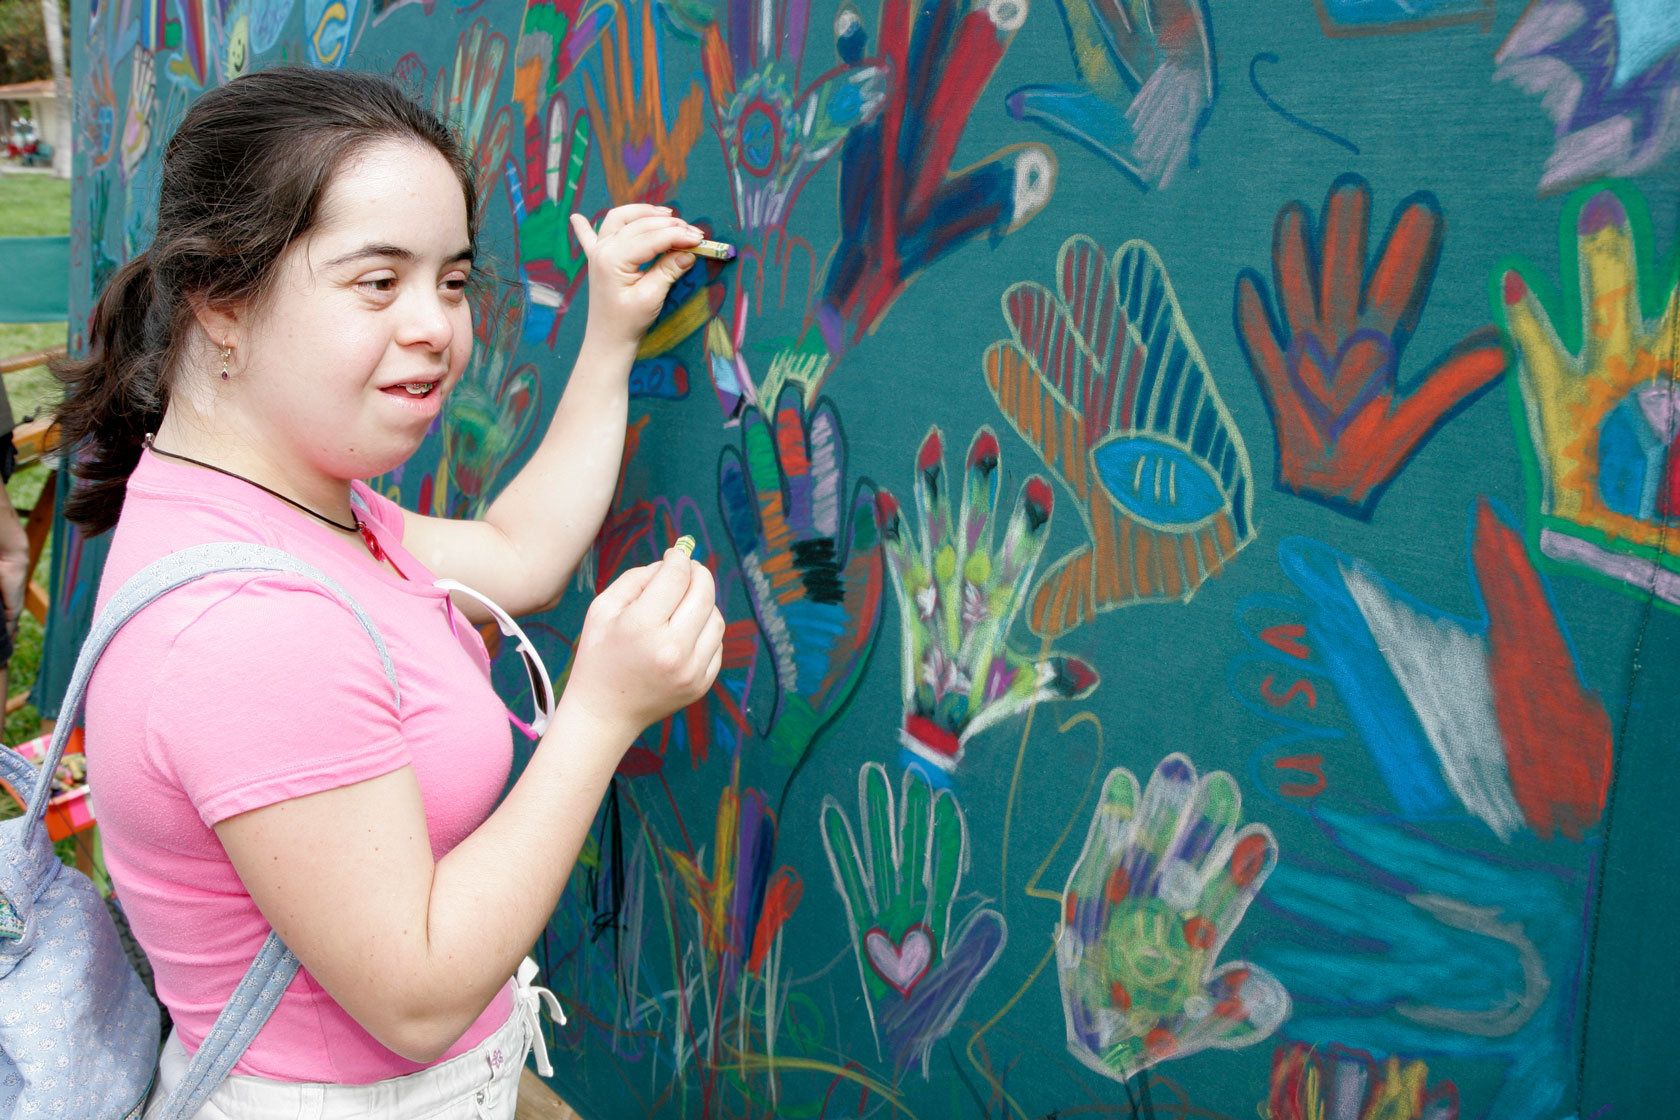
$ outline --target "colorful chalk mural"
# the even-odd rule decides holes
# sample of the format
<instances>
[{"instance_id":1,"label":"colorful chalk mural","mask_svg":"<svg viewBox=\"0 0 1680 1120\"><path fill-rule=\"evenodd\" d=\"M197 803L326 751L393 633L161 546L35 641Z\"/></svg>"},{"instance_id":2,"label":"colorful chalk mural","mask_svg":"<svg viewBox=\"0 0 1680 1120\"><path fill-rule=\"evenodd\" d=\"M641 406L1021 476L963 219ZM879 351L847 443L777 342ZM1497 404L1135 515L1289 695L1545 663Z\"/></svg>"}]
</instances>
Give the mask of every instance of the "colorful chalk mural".
<instances>
[{"instance_id":1,"label":"colorful chalk mural","mask_svg":"<svg viewBox=\"0 0 1680 1120\"><path fill-rule=\"evenodd\" d=\"M531 453L581 340L587 267L566 218L656 200L741 249L735 262L704 262L678 285L638 355L623 469L610 514L565 603L526 625L561 684L588 593L688 532L715 576L727 628L723 670L709 696L644 733L625 758L535 958L570 1018L547 1030L554 1088L586 1117L1110 1117L1301 1120L1635 1120L1670 1115L1671 1076L1655 1061L1680 993L1662 965L1680 907L1672 834L1680 665L1680 12L1669 0L1108 0L77 0L74 22L76 319L115 267L145 247L161 145L194 96L243 72L279 63L392 72L455 127L478 172L486 275L473 297L475 356L422 452L377 486L411 507L450 517L479 514ZM89 613L104 544L58 526L52 621L38 699L50 713ZM517 659L497 657L494 680L512 698L526 687Z\"/></svg>"}]
</instances>

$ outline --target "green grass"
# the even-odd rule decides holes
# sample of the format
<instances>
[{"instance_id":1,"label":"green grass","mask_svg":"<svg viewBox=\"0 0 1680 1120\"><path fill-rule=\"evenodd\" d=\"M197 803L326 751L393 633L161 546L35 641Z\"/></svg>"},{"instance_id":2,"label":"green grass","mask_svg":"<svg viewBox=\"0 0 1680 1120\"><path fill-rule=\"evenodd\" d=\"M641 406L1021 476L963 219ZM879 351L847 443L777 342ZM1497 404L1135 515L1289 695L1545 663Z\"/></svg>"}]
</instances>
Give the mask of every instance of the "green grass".
<instances>
[{"instance_id":1,"label":"green grass","mask_svg":"<svg viewBox=\"0 0 1680 1120\"><path fill-rule=\"evenodd\" d=\"M36 417L56 403L60 392L58 384L47 369L42 366L5 375L5 386L12 408L15 424ZM66 323L47 324L0 324L0 357L30 353L65 345L67 336Z\"/></svg>"},{"instance_id":2,"label":"green grass","mask_svg":"<svg viewBox=\"0 0 1680 1120\"><path fill-rule=\"evenodd\" d=\"M42 175L0 175L0 236L49 236L70 232L70 183ZM58 384L43 366L5 376L5 387L13 409L14 421L20 423L50 408L58 399ZM29 692L34 682L42 653L43 627L27 611L21 616L6 688L11 697ZM0 324L0 357L32 352L65 344L67 323L46 324ZM101 891L108 894L111 886L104 870L97 828L57 843L58 855L67 863L74 863L78 847L91 856L92 878ZM16 472L5 486L13 506L20 511L33 508L49 476L46 466L37 463ZM33 705L26 704L4 718L3 742L13 746L40 733L41 719ZM50 536L33 579L44 587L50 586ZM11 799L0 794L0 819L15 815L21 810Z\"/></svg>"},{"instance_id":3,"label":"green grass","mask_svg":"<svg viewBox=\"0 0 1680 1120\"><path fill-rule=\"evenodd\" d=\"M38 174L0 174L0 236L46 236L70 233L70 182Z\"/></svg>"},{"instance_id":4,"label":"green grass","mask_svg":"<svg viewBox=\"0 0 1680 1120\"><path fill-rule=\"evenodd\" d=\"M43 175L0 174L0 237L57 235L70 233L70 182ZM5 385L17 422L37 415L57 400L57 384L43 367L6 376ZM0 358L64 345L67 338L67 323L48 323L44 324L0 324Z\"/></svg>"}]
</instances>

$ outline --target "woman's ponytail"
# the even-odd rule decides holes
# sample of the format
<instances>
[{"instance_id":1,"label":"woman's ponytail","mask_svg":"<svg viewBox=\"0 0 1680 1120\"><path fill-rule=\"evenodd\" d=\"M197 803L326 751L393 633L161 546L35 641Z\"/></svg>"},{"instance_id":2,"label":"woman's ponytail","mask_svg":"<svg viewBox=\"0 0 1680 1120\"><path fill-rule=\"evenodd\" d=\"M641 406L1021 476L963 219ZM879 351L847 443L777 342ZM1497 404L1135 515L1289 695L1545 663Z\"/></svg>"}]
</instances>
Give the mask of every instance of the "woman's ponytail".
<instances>
[{"instance_id":1,"label":"woman's ponytail","mask_svg":"<svg viewBox=\"0 0 1680 1120\"><path fill-rule=\"evenodd\" d=\"M163 373L170 360L177 308L167 292L160 292L149 253L141 253L116 270L98 300L91 317L87 357L55 363L54 372L65 387L65 397L56 414L61 444L73 457L78 480L65 507L65 517L89 534L97 534L114 526L120 512L128 478L138 462L146 433L156 430L168 399Z\"/></svg>"}]
</instances>

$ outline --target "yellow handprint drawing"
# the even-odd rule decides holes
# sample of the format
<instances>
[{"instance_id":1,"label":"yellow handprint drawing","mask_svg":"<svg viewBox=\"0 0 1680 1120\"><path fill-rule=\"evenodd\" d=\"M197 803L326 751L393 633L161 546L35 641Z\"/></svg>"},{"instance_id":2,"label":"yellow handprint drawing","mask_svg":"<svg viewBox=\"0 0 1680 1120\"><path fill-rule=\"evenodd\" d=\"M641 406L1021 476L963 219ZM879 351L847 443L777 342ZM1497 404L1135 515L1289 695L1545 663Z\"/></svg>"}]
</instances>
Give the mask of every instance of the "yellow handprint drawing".
<instances>
[{"instance_id":1,"label":"yellow handprint drawing","mask_svg":"<svg viewBox=\"0 0 1680 1120\"><path fill-rule=\"evenodd\" d=\"M1680 390L1675 381L1676 351L1680 346L1676 258L1656 263L1644 199L1631 187L1601 186L1577 193L1563 220L1575 229L1575 288L1558 298L1525 262L1510 262L1497 273L1496 310L1515 360L1525 434L1532 453L1530 532L1538 531L1539 551L1558 562L1592 569L1616 584L1680 609L1680 511Z\"/></svg>"}]
</instances>

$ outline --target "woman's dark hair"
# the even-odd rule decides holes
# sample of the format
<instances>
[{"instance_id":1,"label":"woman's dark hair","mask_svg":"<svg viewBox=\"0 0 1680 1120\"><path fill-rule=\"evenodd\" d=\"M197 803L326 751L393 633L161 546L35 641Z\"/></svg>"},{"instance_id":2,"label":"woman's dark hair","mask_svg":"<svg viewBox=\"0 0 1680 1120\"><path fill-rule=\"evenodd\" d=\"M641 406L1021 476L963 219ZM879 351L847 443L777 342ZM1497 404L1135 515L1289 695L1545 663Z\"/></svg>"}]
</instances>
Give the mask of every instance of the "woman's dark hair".
<instances>
[{"instance_id":1,"label":"woman's dark hair","mask_svg":"<svg viewBox=\"0 0 1680 1120\"><path fill-rule=\"evenodd\" d=\"M92 534L114 526L146 433L156 430L169 399L170 382L192 330L195 305L258 304L267 293L283 251L316 223L322 198L338 169L356 153L379 141L404 140L435 148L453 168L464 192L470 229L476 233L477 203L473 170L447 126L415 102L394 79L374 73L283 67L254 72L206 93L193 104L164 151L155 235L150 247L117 270L99 297L91 317L87 357L59 364L55 371L67 390L56 418L79 481L64 509L67 518Z\"/></svg>"}]
</instances>

